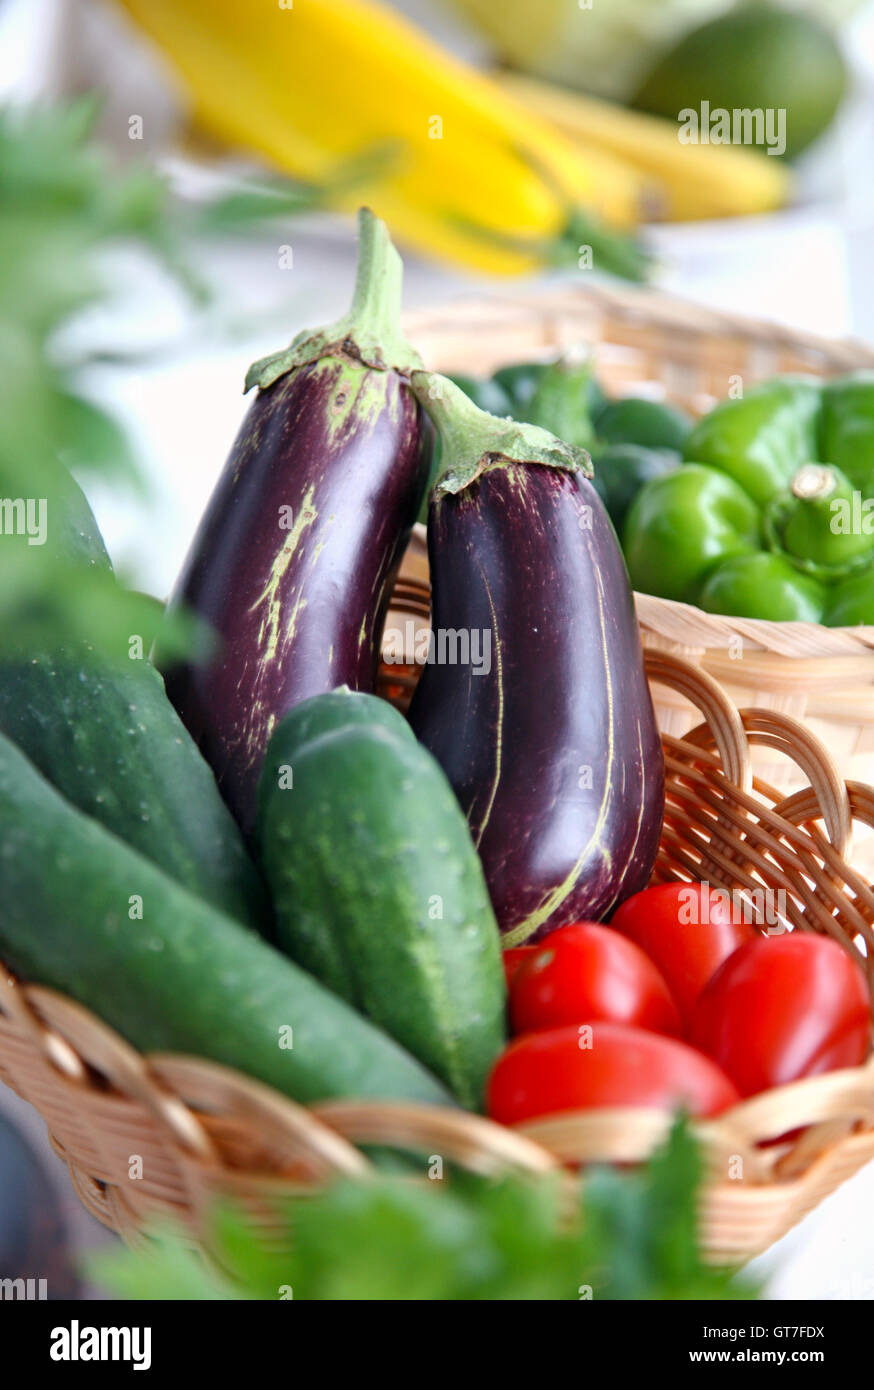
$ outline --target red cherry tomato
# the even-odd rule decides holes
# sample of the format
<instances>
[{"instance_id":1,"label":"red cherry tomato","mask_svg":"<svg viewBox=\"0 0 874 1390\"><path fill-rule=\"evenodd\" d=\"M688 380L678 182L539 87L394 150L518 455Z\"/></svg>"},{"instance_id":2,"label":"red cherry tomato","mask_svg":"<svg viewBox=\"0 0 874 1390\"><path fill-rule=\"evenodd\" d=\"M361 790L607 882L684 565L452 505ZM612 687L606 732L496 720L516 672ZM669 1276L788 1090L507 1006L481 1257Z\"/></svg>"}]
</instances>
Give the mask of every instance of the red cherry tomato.
<instances>
[{"instance_id":1,"label":"red cherry tomato","mask_svg":"<svg viewBox=\"0 0 874 1390\"><path fill-rule=\"evenodd\" d=\"M741 947L726 961L701 995L693 1017L691 1035L694 1043L720 1063L743 1095L750 1095L800 1078L860 1064L868 1053L871 1025L869 998L861 969L834 940L795 931L780 937L760 938Z\"/></svg>"},{"instance_id":2,"label":"red cherry tomato","mask_svg":"<svg viewBox=\"0 0 874 1390\"><path fill-rule=\"evenodd\" d=\"M647 953L661 972L670 989L684 1019L688 1022L699 995L718 968L741 945L758 935L751 923L733 919L731 901L727 894L702 884L670 883L649 888L628 899L613 916L610 926L632 940Z\"/></svg>"},{"instance_id":3,"label":"red cherry tomato","mask_svg":"<svg viewBox=\"0 0 874 1390\"><path fill-rule=\"evenodd\" d=\"M636 944L608 928L589 923L576 923L555 931L525 959L515 974L510 991L510 1019L513 1032L520 1033L597 1020L610 1021L675 1036L683 1032L678 1010L664 981L653 963Z\"/></svg>"},{"instance_id":4,"label":"red cherry tomato","mask_svg":"<svg viewBox=\"0 0 874 1390\"><path fill-rule=\"evenodd\" d=\"M531 957L537 949L534 945L504 949L502 953L505 976L508 988L510 987L516 973L525 961Z\"/></svg>"},{"instance_id":5,"label":"red cherry tomato","mask_svg":"<svg viewBox=\"0 0 874 1390\"><path fill-rule=\"evenodd\" d=\"M500 1123L516 1124L537 1116L581 1109L630 1106L672 1111L681 1107L692 1116L712 1116L738 1102L738 1094L734 1086L715 1063L682 1042L619 1024L596 1022L590 1025L574 1026L527 1034L511 1043L493 1068L488 1087L488 1113Z\"/></svg>"}]
</instances>

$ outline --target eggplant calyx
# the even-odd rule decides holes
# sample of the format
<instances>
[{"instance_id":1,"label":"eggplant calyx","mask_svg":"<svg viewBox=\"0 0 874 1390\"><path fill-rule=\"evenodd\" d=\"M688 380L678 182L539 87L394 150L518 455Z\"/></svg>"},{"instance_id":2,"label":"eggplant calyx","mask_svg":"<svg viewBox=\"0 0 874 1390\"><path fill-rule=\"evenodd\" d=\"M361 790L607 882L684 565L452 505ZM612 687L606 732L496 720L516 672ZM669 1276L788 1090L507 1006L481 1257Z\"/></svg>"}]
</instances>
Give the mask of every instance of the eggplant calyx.
<instances>
[{"instance_id":1,"label":"eggplant calyx","mask_svg":"<svg viewBox=\"0 0 874 1390\"><path fill-rule=\"evenodd\" d=\"M456 494L468 487L484 472L520 463L549 467L590 477L593 473L590 457L586 450L565 443L543 428L492 415L478 407L449 379L434 373L415 371L410 378L413 391L439 431L442 445L442 469L435 485L436 492Z\"/></svg>"},{"instance_id":2,"label":"eggplant calyx","mask_svg":"<svg viewBox=\"0 0 874 1390\"><path fill-rule=\"evenodd\" d=\"M422 366L421 359L403 335L400 324L401 293L403 268L400 256L391 242L386 225L367 208L361 208L358 215L359 251L354 296L349 312L333 324L319 330L304 330L295 337L289 347L254 362L246 375L244 394L256 386L264 390L290 371L328 356L347 356L373 369L409 375Z\"/></svg>"}]
</instances>

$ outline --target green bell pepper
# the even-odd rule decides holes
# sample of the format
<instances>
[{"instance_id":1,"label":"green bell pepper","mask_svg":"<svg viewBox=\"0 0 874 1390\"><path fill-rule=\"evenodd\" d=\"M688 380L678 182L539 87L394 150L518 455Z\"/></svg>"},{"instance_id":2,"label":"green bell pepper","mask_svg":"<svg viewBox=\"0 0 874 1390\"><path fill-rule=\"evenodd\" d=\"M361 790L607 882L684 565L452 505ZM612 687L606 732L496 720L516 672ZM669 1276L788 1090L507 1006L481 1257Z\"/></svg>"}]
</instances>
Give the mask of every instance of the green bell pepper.
<instances>
[{"instance_id":1,"label":"green bell pepper","mask_svg":"<svg viewBox=\"0 0 874 1390\"><path fill-rule=\"evenodd\" d=\"M684 444L685 463L675 473L648 481L632 504L622 535L632 583L639 590L696 604L708 611L741 617L823 622L829 625L874 624L874 372L821 384L805 378L777 378L747 392L742 399L722 401L692 429Z\"/></svg>"},{"instance_id":2,"label":"green bell pepper","mask_svg":"<svg viewBox=\"0 0 874 1390\"><path fill-rule=\"evenodd\" d=\"M815 580L799 573L794 566L779 555L757 550L755 554L737 555L720 563L705 582L699 594L699 606L709 612L730 616L751 616L774 621L796 621L823 622L825 607L822 586Z\"/></svg>"},{"instance_id":3,"label":"green bell pepper","mask_svg":"<svg viewBox=\"0 0 874 1390\"><path fill-rule=\"evenodd\" d=\"M874 475L874 372L860 372L828 383L823 392L823 404L820 434L822 457L841 469L854 485L869 496L871 479Z\"/></svg>"},{"instance_id":4,"label":"green bell pepper","mask_svg":"<svg viewBox=\"0 0 874 1390\"><path fill-rule=\"evenodd\" d=\"M832 589L829 594L825 620L827 625L836 627L874 624L874 575L869 569L854 578L846 581Z\"/></svg>"},{"instance_id":5,"label":"green bell pepper","mask_svg":"<svg viewBox=\"0 0 874 1390\"><path fill-rule=\"evenodd\" d=\"M615 443L604 446L596 444L591 451L594 473L591 481L604 504L617 532L621 531L630 506L645 483L652 479L675 471L681 466L681 454L673 449L647 446L635 443Z\"/></svg>"}]
</instances>

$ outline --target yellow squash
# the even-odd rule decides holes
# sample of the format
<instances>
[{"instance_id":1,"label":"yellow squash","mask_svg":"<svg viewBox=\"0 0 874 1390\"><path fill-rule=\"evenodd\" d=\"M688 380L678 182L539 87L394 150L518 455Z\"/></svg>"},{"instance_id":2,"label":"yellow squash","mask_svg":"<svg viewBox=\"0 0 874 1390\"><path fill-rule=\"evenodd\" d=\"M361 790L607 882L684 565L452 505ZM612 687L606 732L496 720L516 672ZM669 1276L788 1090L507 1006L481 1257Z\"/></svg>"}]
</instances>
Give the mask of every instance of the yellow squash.
<instances>
[{"instance_id":1,"label":"yellow squash","mask_svg":"<svg viewBox=\"0 0 874 1390\"><path fill-rule=\"evenodd\" d=\"M158 45L185 86L201 126L230 145L259 153L287 173L313 180L326 180L340 161L388 145L394 154L367 186L347 195L346 206L365 197L398 235L427 253L483 271L516 275L538 266L567 234L571 213L583 208L614 228L631 229L647 205L648 181L631 162L597 151L590 156L545 120L533 115L491 80L450 56L403 18L369 0L260 0L121 0L125 8Z\"/></svg>"},{"instance_id":2,"label":"yellow squash","mask_svg":"<svg viewBox=\"0 0 874 1390\"><path fill-rule=\"evenodd\" d=\"M676 124L658 117L633 112L617 105L508 72L498 79L505 92L528 108L533 118L546 120L590 152L598 148L606 158L615 157L629 162L658 182L664 205L664 216L677 220L724 217L769 212L785 204L791 194L792 177L783 161L742 146L680 143Z\"/></svg>"}]
</instances>

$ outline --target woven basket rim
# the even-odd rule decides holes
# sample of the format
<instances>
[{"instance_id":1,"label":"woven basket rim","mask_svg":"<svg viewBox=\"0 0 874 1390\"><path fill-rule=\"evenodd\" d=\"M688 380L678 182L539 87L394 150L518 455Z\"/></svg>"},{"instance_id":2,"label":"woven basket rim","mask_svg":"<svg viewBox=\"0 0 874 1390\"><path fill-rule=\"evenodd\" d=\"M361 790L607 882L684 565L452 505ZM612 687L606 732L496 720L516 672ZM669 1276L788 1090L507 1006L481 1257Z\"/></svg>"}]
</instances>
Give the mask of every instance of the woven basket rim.
<instances>
[{"instance_id":1,"label":"woven basket rim","mask_svg":"<svg viewBox=\"0 0 874 1390\"><path fill-rule=\"evenodd\" d=\"M674 628L681 622L694 623L696 631L694 645L705 649L716 648L722 649L738 638L755 646L786 658L817 659L848 655L866 658L870 668L869 679L874 679L874 625L858 625L850 627L833 627L809 622L735 618L731 616L712 614L692 604L635 591L634 597L641 626L665 636L668 625Z\"/></svg>"},{"instance_id":2,"label":"woven basket rim","mask_svg":"<svg viewBox=\"0 0 874 1390\"><path fill-rule=\"evenodd\" d=\"M480 314L524 313L552 311L560 315L589 304L605 308L619 317L634 321L650 318L682 327L684 331L702 336L718 334L790 348L834 362L836 370L874 367L874 347L853 335L834 337L782 324L777 320L736 313L703 303L682 295L648 286L625 287L603 282L581 285L578 280L558 273L544 286L524 286L518 290L462 291L437 305L427 304L407 309L403 315L405 331L411 335L444 325L447 320L478 318ZM541 351L544 359L555 352L555 344L544 343Z\"/></svg>"},{"instance_id":3,"label":"woven basket rim","mask_svg":"<svg viewBox=\"0 0 874 1390\"><path fill-rule=\"evenodd\" d=\"M189 1053L156 1051L137 1053L116 1029L62 992L40 985L21 982L0 958L0 1019L10 1017L8 1006L12 991L18 996L17 1018L30 1011L33 1029L50 1067L66 1085L72 1081L57 1044L73 1048L83 1066L75 1085L87 1087L99 1075L115 1095L145 1095L174 1139L199 1162L220 1171L213 1145L197 1132L198 1110L166 1088L167 1077L207 1079L220 1089L244 1091L258 1103L266 1102L277 1117L298 1127L302 1113L332 1128L339 1122L356 1133L357 1142L382 1142L403 1147L401 1139L385 1137L386 1119L413 1138L421 1135L432 1120L445 1125L460 1138L467 1129L473 1145L490 1139L503 1158L531 1171L552 1171L561 1165L543 1137L562 1129L573 1129L579 1122L618 1131L631 1119L661 1138L673 1123L671 1113L649 1108L615 1107L546 1113L515 1125L504 1125L474 1111L424 1102L339 1098L303 1105L237 1068ZM781 1117L769 1120L769 1129L805 1123L797 1118L808 1106L825 1103L829 1109L857 1117L861 1095L874 1132L874 1052L861 1064L790 1082L744 1098L712 1119L690 1121L691 1130L707 1142L746 1134L757 1144L764 1112L778 1110ZM137 1058L136 1075L128 1071L124 1084L93 1058L116 1058L131 1053ZM80 1046L83 1024L88 1031L85 1059L67 1036L65 1024L74 1014L78 1017ZM755 1185L772 1187L797 1180L765 1176ZM357 1175L364 1175L368 1166L352 1165ZM180 1128L178 1116L184 1113L186 1120Z\"/></svg>"}]
</instances>

